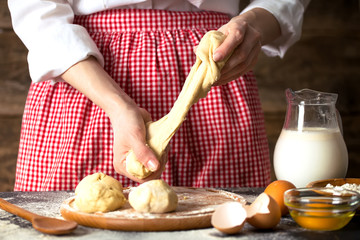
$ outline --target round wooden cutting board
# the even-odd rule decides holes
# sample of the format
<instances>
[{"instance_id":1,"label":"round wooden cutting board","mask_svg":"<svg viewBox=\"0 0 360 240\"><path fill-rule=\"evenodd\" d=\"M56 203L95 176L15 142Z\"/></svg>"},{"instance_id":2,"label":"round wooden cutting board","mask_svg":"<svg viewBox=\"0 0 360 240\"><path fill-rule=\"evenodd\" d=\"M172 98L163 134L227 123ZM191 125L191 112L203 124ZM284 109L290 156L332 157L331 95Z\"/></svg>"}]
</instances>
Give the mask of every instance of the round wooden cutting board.
<instances>
[{"instance_id":1,"label":"round wooden cutting board","mask_svg":"<svg viewBox=\"0 0 360 240\"><path fill-rule=\"evenodd\" d=\"M115 211L104 213L99 212L90 214L81 212L74 207L74 197L68 199L63 202L60 209L61 214L65 219L75 221L79 224L84 226L114 230L133 231L163 231L180 230L204 228L211 227L211 216L217 206L230 201L237 201L246 204L246 200L242 197L236 194L220 190L199 188L173 187L178 196L179 202L176 211L169 213L160 214L140 213L136 212L128 203L120 209ZM123 193L127 196L130 190L126 189Z\"/></svg>"}]
</instances>

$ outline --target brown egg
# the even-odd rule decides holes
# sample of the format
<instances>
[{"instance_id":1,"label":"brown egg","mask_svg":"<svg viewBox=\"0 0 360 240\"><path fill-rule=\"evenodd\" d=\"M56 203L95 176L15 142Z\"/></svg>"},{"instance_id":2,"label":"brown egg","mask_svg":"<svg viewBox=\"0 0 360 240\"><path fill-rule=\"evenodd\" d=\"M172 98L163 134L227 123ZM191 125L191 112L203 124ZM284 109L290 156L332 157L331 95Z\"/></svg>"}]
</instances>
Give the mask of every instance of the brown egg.
<instances>
[{"instance_id":1,"label":"brown egg","mask_svg":"<svg viewBox=\"0 0 360 240\"><path fill-rule=\"evenodd\" d=\"M270 229L275 227L280 221L281 217L281 213L280 208L276 201L272 197L265 193L261 193L255 200L252 204L246 207L248 217L247 222L256 228L261 229Z\"/></svg>"},{"instance_id":2,"label":"brown egg","mask_svg":"<svg viewBox=\"0 0 360 240\"><path fill-rule=\"evenodd\" d=\"M244 205L238 202L227 202L217 207L213 214L211 219L211 223L215 228L224 233L229 234L234 234L239 232L243 227L247 217L247 213L244 207Z\"/></svg>"},{"instance_id":3,"label":"brown egg","mask_svg":"<svg viewBox=\"0 0 360 240\"><path fill-rule=\"evenodd\" d=\"M288 209L284 203L284 193L285 191L290 189L295 188L295 185L290 182L283 180L278 180L274 181L267 186L264 192L271 196L278 204L281 210L281 215L283 216L287 214L289 212Z\"/></svg>"}]
</instances>

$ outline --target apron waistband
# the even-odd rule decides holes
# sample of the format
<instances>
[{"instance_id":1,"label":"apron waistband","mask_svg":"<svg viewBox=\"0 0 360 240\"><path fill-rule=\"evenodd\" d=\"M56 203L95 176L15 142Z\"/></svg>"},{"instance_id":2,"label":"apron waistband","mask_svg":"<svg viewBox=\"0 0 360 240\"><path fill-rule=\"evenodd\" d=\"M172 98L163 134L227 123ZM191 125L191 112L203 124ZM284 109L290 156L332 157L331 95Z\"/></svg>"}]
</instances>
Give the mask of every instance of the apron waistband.
<instances>
[{"instance_id":1,"label":"apron waistband","mask_svg":"<svg viewBox=\"0 0 360 240\"><path fill-rule=\"evenodd\" d=\"M79 24L87 28L89 32L119 32L129 31L133 32L140 31L158 31L182 29L199 29L203 28L210 29L215 29L219 28L219 22L223 24L227 23L230 19L228 15L224 13L204 11L195 12L173 11L149 9L112 9L88 15L83 15L75 16L74 23Z\"/></svg>"}]
</instances>

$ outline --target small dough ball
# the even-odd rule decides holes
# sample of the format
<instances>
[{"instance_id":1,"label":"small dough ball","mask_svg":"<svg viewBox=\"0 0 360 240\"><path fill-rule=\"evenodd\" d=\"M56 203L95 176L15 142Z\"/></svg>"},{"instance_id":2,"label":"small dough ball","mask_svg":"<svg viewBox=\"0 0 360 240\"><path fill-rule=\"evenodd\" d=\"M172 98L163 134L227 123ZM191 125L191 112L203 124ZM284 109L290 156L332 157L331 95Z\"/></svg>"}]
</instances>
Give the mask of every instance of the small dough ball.
<instances>
[{"instance_id":1,"label":"small dough ball","mask_svg":"<svg viewBox=\"0 0 360 240\"><path fill-rule=\"evenodd\" d=\"M107 175L103 173L94 173L94 174L87 176L83 179L79 183L75 190L75 205L80 211L89 213L98 212L106 212L115 210L120 208L126 203L126 199L123 192L122 184L117 180L112 177Z\"/></svg>"},{"instance_id":2,"label":"small dough ball","mask_svg":"<svg viewBox=\"0 0 360 240\"><path fill-rule=\"evenodd\" d=\"M164 181L160 179L156 180L152 180L144 183L133 189L129 194L129 202L132 207L138 212L151 213L162 213L174 211L177 207L178 203L178 199L177 195L173 189Z\"/></svg>"},{"instance_id":3,"label":"small dough ball","mask_svg":"<svg viewBox=\"0 0 360 240\"><path fill-rule=\"evenodd\" d=\"M126 158L126 171L132 175L139 179L143 179L151 175L152 173L152 171L151 171L144 166L143 164L138 161L133 151L131 150L130 150L127 155Z\"/></svg>"}]
</instances>

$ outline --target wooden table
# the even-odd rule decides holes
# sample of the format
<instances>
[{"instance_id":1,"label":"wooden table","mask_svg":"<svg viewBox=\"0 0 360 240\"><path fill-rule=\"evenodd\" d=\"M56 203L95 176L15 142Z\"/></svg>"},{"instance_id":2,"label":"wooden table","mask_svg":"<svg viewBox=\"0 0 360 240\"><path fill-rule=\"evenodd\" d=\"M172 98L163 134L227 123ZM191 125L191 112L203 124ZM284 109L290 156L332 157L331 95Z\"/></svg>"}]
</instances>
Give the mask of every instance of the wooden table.
<instances>
[{"instance_id":1,"label":"wooden table","mask_svg":"<svg viewBox=\"0 0 360 240\"><path fill-rule=\"evenodd\" d=\"M285 240L300 239L328 240L335 239L360 239L360 216L355 216L347 226L341 230L330 232L311 231L301 228L293 221L289 215L282 218L280 223L274 230L268 231L260 231L247 224L239 234L228 236L221 233L214 228L201 229L197 230L160 232L129 232L105 230L79 226L72 234L59 237L43 234L33 229L30 223L18 217L8 213L0 209L0 240L28 239L80 239L93 240L121 239L138 240L154 239L158 240L167 239L174 240L195 239L199 240L208 239L224 239L228 240L235 239L287 239ZM61 192L4 192L0 193L0 197L12 203L41 215L52 217L62 218L59 210L62 202L69 197L73 196L73 192L59 191ZM262 192L263 188L235 188L224 190L234 192L244 197L247 201L252 202L258 194Z\"/></svg>"}]
</instances>

